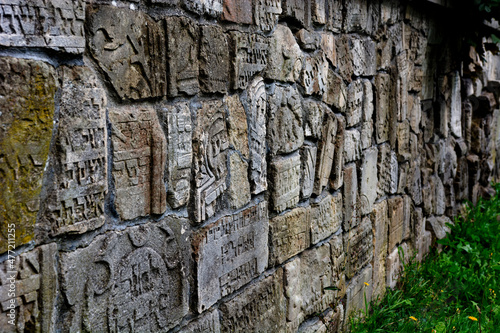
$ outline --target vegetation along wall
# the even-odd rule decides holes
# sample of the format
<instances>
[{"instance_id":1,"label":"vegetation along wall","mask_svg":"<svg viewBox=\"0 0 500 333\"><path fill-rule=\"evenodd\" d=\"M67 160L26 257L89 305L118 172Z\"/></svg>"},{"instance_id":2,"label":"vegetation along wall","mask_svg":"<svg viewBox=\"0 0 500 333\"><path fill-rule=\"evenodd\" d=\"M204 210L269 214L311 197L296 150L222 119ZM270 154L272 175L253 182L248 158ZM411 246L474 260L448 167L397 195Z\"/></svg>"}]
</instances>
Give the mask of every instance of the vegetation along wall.
<instances>
[{"instance_id":1,"label":"vegetation along wall","mask_svg":"<svg viewBox=\"0 0 500 333\"><path fill-rule=\"evenodd\" d=\"M422 260L434 240L446 236L447 224L460 211L463 202L491 193L490 181L499 178L500 121L497 108L500 86L492 54L487 66L471 51L472 62L464 65L461 58L463 46L446 17L453 15L453 9L426 1L258 0L0 0L0 331L5 332L324 332L327 328L319 317L320 313L333 331L342 331L351 312L395 285L401 265L398 247Z\"/></svg>"}]
</instances>

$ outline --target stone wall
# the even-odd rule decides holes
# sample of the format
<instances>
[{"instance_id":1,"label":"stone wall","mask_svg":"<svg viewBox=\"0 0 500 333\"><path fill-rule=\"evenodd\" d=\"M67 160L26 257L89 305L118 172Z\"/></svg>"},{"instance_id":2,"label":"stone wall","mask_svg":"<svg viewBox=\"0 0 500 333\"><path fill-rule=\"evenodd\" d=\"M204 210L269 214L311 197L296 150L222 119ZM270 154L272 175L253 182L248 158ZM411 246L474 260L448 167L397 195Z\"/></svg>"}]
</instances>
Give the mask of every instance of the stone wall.
<instances>
[{"instance_id":1,"label":"stone wall","mask_svg":"<svg viewBox=\"0 0 500 333\"><path fill-rule=\"evenodd\" d=\"M497 109L500 85L491 66L482 74L462 68L452 27L441 26L448 9L426 2L313 0L86 0L4 0L0 2L0 218L0 332L92 331L97 332L310 332L341 331L351 313L395 285L402 265L398 248L422 261L434 239L445 237L448 222L461 211L462 203L491 193L490 181L500 179L500 163L494 163L500 148L500 120Z\"/></svg>"}]
</instances>

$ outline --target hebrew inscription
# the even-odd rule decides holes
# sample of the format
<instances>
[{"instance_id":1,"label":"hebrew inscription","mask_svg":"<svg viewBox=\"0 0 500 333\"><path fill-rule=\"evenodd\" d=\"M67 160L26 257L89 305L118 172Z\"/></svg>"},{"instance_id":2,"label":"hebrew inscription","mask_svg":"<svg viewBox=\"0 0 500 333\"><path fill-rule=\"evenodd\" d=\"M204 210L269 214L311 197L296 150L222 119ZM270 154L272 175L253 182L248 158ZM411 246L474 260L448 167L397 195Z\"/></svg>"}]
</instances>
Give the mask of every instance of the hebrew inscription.
<instances>
[{"instance_id":1,"label":"hebrew inscription","mask_svg":"<svg viewBox=\"0 0 500 333\"><path fill-rule=\"evenodd\" d=\"M302 179L301 194L302 198L310 197L313 191L315 172L315 168L317 152L317 147L315 146L304 145L301 149L302 171Z\"/></svg>"},{"instance_id":2,"label":"hebrew inscription","mask_svg":"<svg viewBox=\"0 0 500 333\"><path fill-rule=\"evenodd\" d=\"M335 144L335 140L337 132L337 118L331 113L327 112L325 124L323 130L322 138L319 142L318 151L318 156L317 160L315 180L313 194L319 195L328 183L334 159Z\"/></svg>"},{"instance_id":3,"label":"hebrew inscription","mask_svg":"<svg viewBox=\"0 0 500 333\"><path fill-rule=\"evenodd\" d=\"M262 31L267 32L272 30L277 23L279 15L282 13L281 0L253 0L254 4L254 19L255 23Z\"/></svg>"},{"instance_id":4,"label":"hebrew inscription","mask_svg":"<svg viewBox=\"0 0 500 333\"><path fill-rule=\"evenodd\" d=\"M279 212L283 211L288 208L292 207L299 202L301 165L300 156L298 152L297 152L287 157L275 157L271 162L271 174L273 182L273 188L271 195L274 209Z\"/></svg>"},{"instance_id":5,"label":"hebrew inscription","mask_svg":"<svg viewBox=\"0 0 500 333\"><path fill-rule=\"evenodd\" d=\"M342 196L339 192L335 197L329 194L317 203L312 205L311 232L311 242L315 244L333 234L340 228L342 220Z\"/></svg>"},{"instance_id":6,"label":"hebrew inscription","mask_svg":"<svg viewBox=\"0 0 500 333\"><path fill-rule=\"evenodd\" d=\"M231 32L232 52L234 52L233 69L234 76L232 77L233 87L235 89L246 89L254 76L262 71L266 68L268 61L268 42L265 37L255 34L250 35L234 31Z\"/></svg>"},{"instance_id":7,"label":"hebrew inscription","mask_svg":"<svg viewBox=\"0 0 500 333\"><path fill-rule=\"evenodd\" d=\"M227 89L227 84L229 77L229 50L226 36L221 28L217 26L202 26L201 31L200 62L200 80L201 90L204 92L219 92L224 93Z\"/></svg>"}]
</instances>

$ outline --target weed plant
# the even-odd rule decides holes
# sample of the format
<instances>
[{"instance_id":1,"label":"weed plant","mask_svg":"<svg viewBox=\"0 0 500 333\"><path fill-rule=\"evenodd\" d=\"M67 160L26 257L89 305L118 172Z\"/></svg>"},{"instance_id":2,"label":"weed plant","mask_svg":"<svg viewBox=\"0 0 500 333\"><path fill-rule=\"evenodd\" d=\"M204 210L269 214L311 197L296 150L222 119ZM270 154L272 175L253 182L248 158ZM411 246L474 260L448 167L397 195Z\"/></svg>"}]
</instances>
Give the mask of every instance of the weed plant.
<instances>
[{"instance_id":1,"label":"weed plant","mask_svg":"<svg viewBox=\"0 0 500 333\"><path fill-rule=\"evenodd\" d=\"M454 225L450 225L451 233L444 239L438 241L443 249L439 254L435 247L421 264L412 260L403 268L397 287L393 290L388 289L383 299L372 301L369 313L365 307L364 316L355 316L350 318L351 332L426 332L430 333L457 332L500 332L500 300L497 295L500 291L500 184L496 184L496 196L488 200L480 199L475 207L467 203L464 215L456 219Z\"/></svg>"}]
</instances>

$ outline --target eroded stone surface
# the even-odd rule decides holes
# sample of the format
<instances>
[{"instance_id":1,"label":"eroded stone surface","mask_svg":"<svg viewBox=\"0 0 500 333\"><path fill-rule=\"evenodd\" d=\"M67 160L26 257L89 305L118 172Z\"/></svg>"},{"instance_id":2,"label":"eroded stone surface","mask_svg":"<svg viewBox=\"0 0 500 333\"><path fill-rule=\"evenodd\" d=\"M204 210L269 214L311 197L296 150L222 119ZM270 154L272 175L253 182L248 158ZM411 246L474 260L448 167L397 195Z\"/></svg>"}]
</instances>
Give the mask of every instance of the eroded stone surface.
<instances>
[{"instance_id":1,"label":"eroded stone surface","mask_svg":"<svg viewBox=\"0 0 500 333\"><path fill-rule=\"evenodd\" d=\"M332 170L333 176L330 180L330 185L337 191L343 184L344 155L345 137L345 121L344 117L340 115L336 115L338 125L337 128L337 134L335 144L335 148L333 166Z\"/></svg>"},{"instance_id":2,"label":"eroded stone surface","mask_svg":"<svg viewBox=\"0 0 500 333\"><path fill-rule=\"evenodd\" d=\"M364 94L364 86L362 80L358 80L351 82L347 89L347 97L346 120L346 124L348 127L352 127L360 122L363 114Z\"/></svg>"},{"instance_id":3,"label":"eroded stone surface","mask_svg":"<svg viewBox=\"0 0 500 333\"><path fill-rule=\"evenodd\" d=\"M387 274L387 286L394 290L396 283L403 268L403 264L408 258L410 254L408 252L408 247L406 243L403 243L392 251L387 257L387 268L386 266Z\"/></svg>"},{"instance_id":4,"label":"eroded stone surface","mask_svg":"<svg viewBox=\"0 0 500 333\"><path fill-rule=\"evenodd\" d=\"M304 63L301 74L301 78L300 82L304 89L304 93L307 95L313 95L313 94L321 96L327 91L327 87L328 63L324 54L321 50L313 56L305 58Z\"/></svg>"},{"instance_id":5,"label":"eroded stone surface","mask_svg":"<svg viewBox=\"0 0 500 333\"><path fill-rule=\"evenodd\" d=\"M316 161L316 173L313 194L319 195L328 183L333 163L337 130L337 118L331 113L327 111L324 127L322 131L323 132L322 137L318 144L318 155Z\"/></svg>"},{"instance_id":6,"label":"eroded stone surface","mask_svg":"<svg viewBox=\"0 0 500 333\"><path fill-rule=\"evenodd\" d=\"M315 139L320 139L321 137L324 117L325 111L326 113L329 108L313 100L308 99L303 101L303 105L305 116L305 127L304 131L305 137L311 137Z\"/></svg>"},{"instance_id":7,"label":"eroded stone surface","mask_svg":"<svg viewBox=\"0 0 500 333\"><path fill-rule=\"evenodd\" d=\"M377 192L380 197L387 193L393 194L397 191L398 179L398 163L396 153L389 148L391 147L387 144L384 144L379 147L378 168L378 183Z\"/></svg>"},{"instance_id":8,"label":"eroded stone surface","mask_svg":"<svg viewBox=\"0 0 500 333\"><path fill-rule=\"evenodd\" d=\"M389 134L390 128L389 123L396 120L390 120L390 114L389 109L391 104L390 100L391 96L390 91L390 76L387 74L378 74L375 78L375 93L376 99L375 120L375 124L376 142L381 143L387 141L389 138Z\"/></svg>"},{"instance_id":9,"label":"eroded stone surface","mask_svg":"<svg viewBox=\"0 0 500 333\"><path fill-rule=\"evenodd\" d=\"M347 299L346 306L346 316L350 315L352 311L365 308L365 298L367 303L371 302L373 289L372 282L372 272L373 270L371 265L367 265L356 277L351 280L346 292Z\"/></svg>"},{"instance_id":10,"label":"eroded stone surface","mask_svg":"<svg viewBox=\"0 0 500 333\"><path fill-rule=\"evenodd\" d=\"M346 106L347 102L347 89L345 84L342 78L338 74L333 71L329 69L327 76L327 89L323 95L323 101L327 104L332 106L336 109L340 111L345 111Z\"/></svg>"},{"instance_id":11,"label":"eroded stone surface","mask_svg":"<svg viewBox=\"0 0 500 333\"><path fill-rule=\"evenodd\" d=\"M267 32L271 31L276 25L278 20L279 15L282 13L281 0L252 0L254 7L254 22L262 31Z\"/></svg>"},{"instance_id":12,"label":"eroded stone surface","mask_svg":"<svg viewBox=\"0 0 500 333\"><path fill-rule=\"evenodd\" d=\"M301 189L301 197L306 198L310 197L313 191L315 172L317 150L317 146L304 145L301 149L302 172Z\"/></svg>"},{"instance_id":13,"label":"eroded stone surface","mask_svg":"<svg viewBox=\"0 0 500 333\"><path fill-rule=\"evenodd\" d=\"M181 2L188 10L192 11L201 15L206 14L213 17L218 17L222 14L223 10L222 4L224 0L185 0Z\"/></svg>"},{"instance_id":14,"label":"eroded stone surface","mask_svg":"<svg viewBox=\"0 0 500 333\"><path fill-rule=\"evenodd\" d=\"M388 229L389 225L387 205L387 200L378 203L373 206L373 212L371 216L373 223L373 241L374 247L373 270L373 292L374 296L383 296L385 292L386 282L386 264L388 241Z\"/></svg>"},{"instance_id":15,"label":"eroded stone surface","mask_svg":"<svg viewBox=\"0 0 500 333\"><path fill-rule=\"evenodd\" d=\"M302 67L302 53L292 33L288 27L281 25L278 25L269 41L269 53L274 56L269 57L265 75L266 78L287 82L294 82L299 79L300 71Z\"/></svg>"},{"instance_id":16,"label":"eroded stone surface","mask_svg":"<svg viewBox=\"0 0 500 333\"><path fill-rule=\"evenodd\" d=\"M359 218L358 213L359 209L358 204L358 182L356 166L353 162L350 164L345 166L344 171L344 230L349 230L355 226L359 223Z\"/></svg>"},{"instance_id":17,"label":"eroded stone surface","mask_svg":"<svg viewBox=\"0 0 500 333\"><path fill-rule=\"evenodd\" d=\"M344 141L344 162L346 163L351 162L357 160L361 157L361 143L360 132L356 129L345 130Z\"/></svg>"},{"instance_id":18,"label":"eroded stone surface","mask_svg":"<svg viewBox=\"0 0 500 333\"><path fill-rule=\"evenodd\" d=\"M377 197L377 186L378 182L377 171L377 165L378 151L376 147L373 147L368 149L363 152L363 157L361 169L360 190L360 210L361 214L369 214L375 201Z\"/></svg>"},{"instance_id":19,"label":"eroded stone surface","mask_svg":"<svg viewBox=\"0 0 500 333\"><path fill-rule=\"evenodd\" d=\"M223 12L222 19L228 21L245 24L252 24L252 2L245 0L223 0Z\"/></svg>"},{"instance_id":20,"label":"eroded stone surface","mask_svg":"<svg viewBox=\"0 0 500 333\"><path fill-rule=\"evenodd\" d=\"M229 170L230 182L228 191L229 193L230 204L231 208L240 208L244 206L249 202L251 198L250 189L250 185L248 179L248 163L242 160L238 153L234 152L230 155L229 162Z\"/></svg>"},{"instance_id":21,"label":"eroded stone surface","mask_svg":"<svg viewBox=\"0 0 500 333\"><path fill-rule=\"evenodd\" d=\"M372 222L369 216L363 218L361 223L356 227L350 230L348 233L344 234L344 245L347 257L346 264L346 278L350 279L367 264L373 260L373 245Z\"/></svg>"},{"instance_id":22,"label":"eroded stone surface","mask_svg":"<svg viewBox=\"0 0 500 333\"><path fill-rule=\"evenodd\" d=\"M227 91L229 76L229 69L230 63L228 43L225 35L221 27L217 26L202 26L201 29L200 58L199 68L200 72L200 87L202 91L210 93L215 92L219 92L223 93Z\"/></svg>"},{"instance_id":23,"label":"eroded stone surface","mask_svg":"<svg viewBox=\"0 0 500 333\"><path fill-rule=\"evenodd\" d=\"M0 240L0 253L7 252L8 224L12 223L16 225L15 246L27 243L35 237L34 230L37 213L40 207L39 197L42 187L43 174L49 151L55 108L54 98L57 87L54 68L46 63L38 61L0 57L0 107L1 111L0 144L0 191L1 195L0 206L0 219L1 223Z\"/></svg>"},{"instance_id":24,"label":"eroded stone surface","mask_svg":"<svg viewBox=\"0 0 500 333\"><path fill-rule=\"evenodd\" d=\"M400 244L403 239L404 229L404 212L403 199L400 197L396 197L394 198L388 199L388 209L389 227L388 250L392 251L397 244Z\"/></svg>"},{"instance_id":25,"label":"eroded stone surface","mask_svg":"<svg viewBox=\"0 0 500 333\"><path fill-rule=\"evenodd\" d=\"M252 78L266 68L268 61L268 50L269 46L266 38L256 34L252 34L250 35L234 31L231 34L231 49L234 53L233 70L232 84L234 89L246 89Z\"/></svg>"},{"instance_id":26,"label":"eroded stone surface","mask_svg":"<svg viewBox=\"0 0 500 333\"><path fill-rule=\"evenodd\" d=\"M229 143L237 150L246 158L250 157L249 156L248 127L246 114L238 95L237 94L225 97L225 102L228 108L228 127Z\"/></svg>"},{"instance_id":27,"label":"eroded stone surface","mask_svg":"<svg viewBox=\"0 0 500 333\"><path fill-rule=\"evenodd\" d=\"M184 327L180 329L179 333L220 333L221 329L220 324L219 312L217 310L213 310L205 313Z\"/></svg>"},{"instance_id":28,"label":"eroded stone surface","mask_svg":"<svg viewBox=\"0 0 500 333\"><path fill-rule=\"evenodd\" d=\"M272 200L274 209L279 212L283 211L287 208L291 208L299 202L301 167L300 154L296 151L294 154L284 157L279 156L274 158L271 162L271 174L273 187L271 193Z\"/></svg>"},{"instance_id":29,"label":"eroded stone surface","mask_svg":"<svg viewBox=\"0 0 500 333\"><path fill-rule=\"evenodd\" d=\"M311 206L312 215L311 220L311 242L315 244L333 234L340 228L342 220L342 195L338 192L335 197L329 194L319 201Z\"/></svg>"},{"instance_id":30,"label":"eroded stone surface","mask_svg":"<svg viewBox=\"0 0 500 333\"><path fill-rule=\"evenodd\" d=\"M375 42L369 38L353 38L350 50L351 54L353 73L356 76L371 76L375 74L376 70L376 63Z\"/></svg>"}]
</instances>

